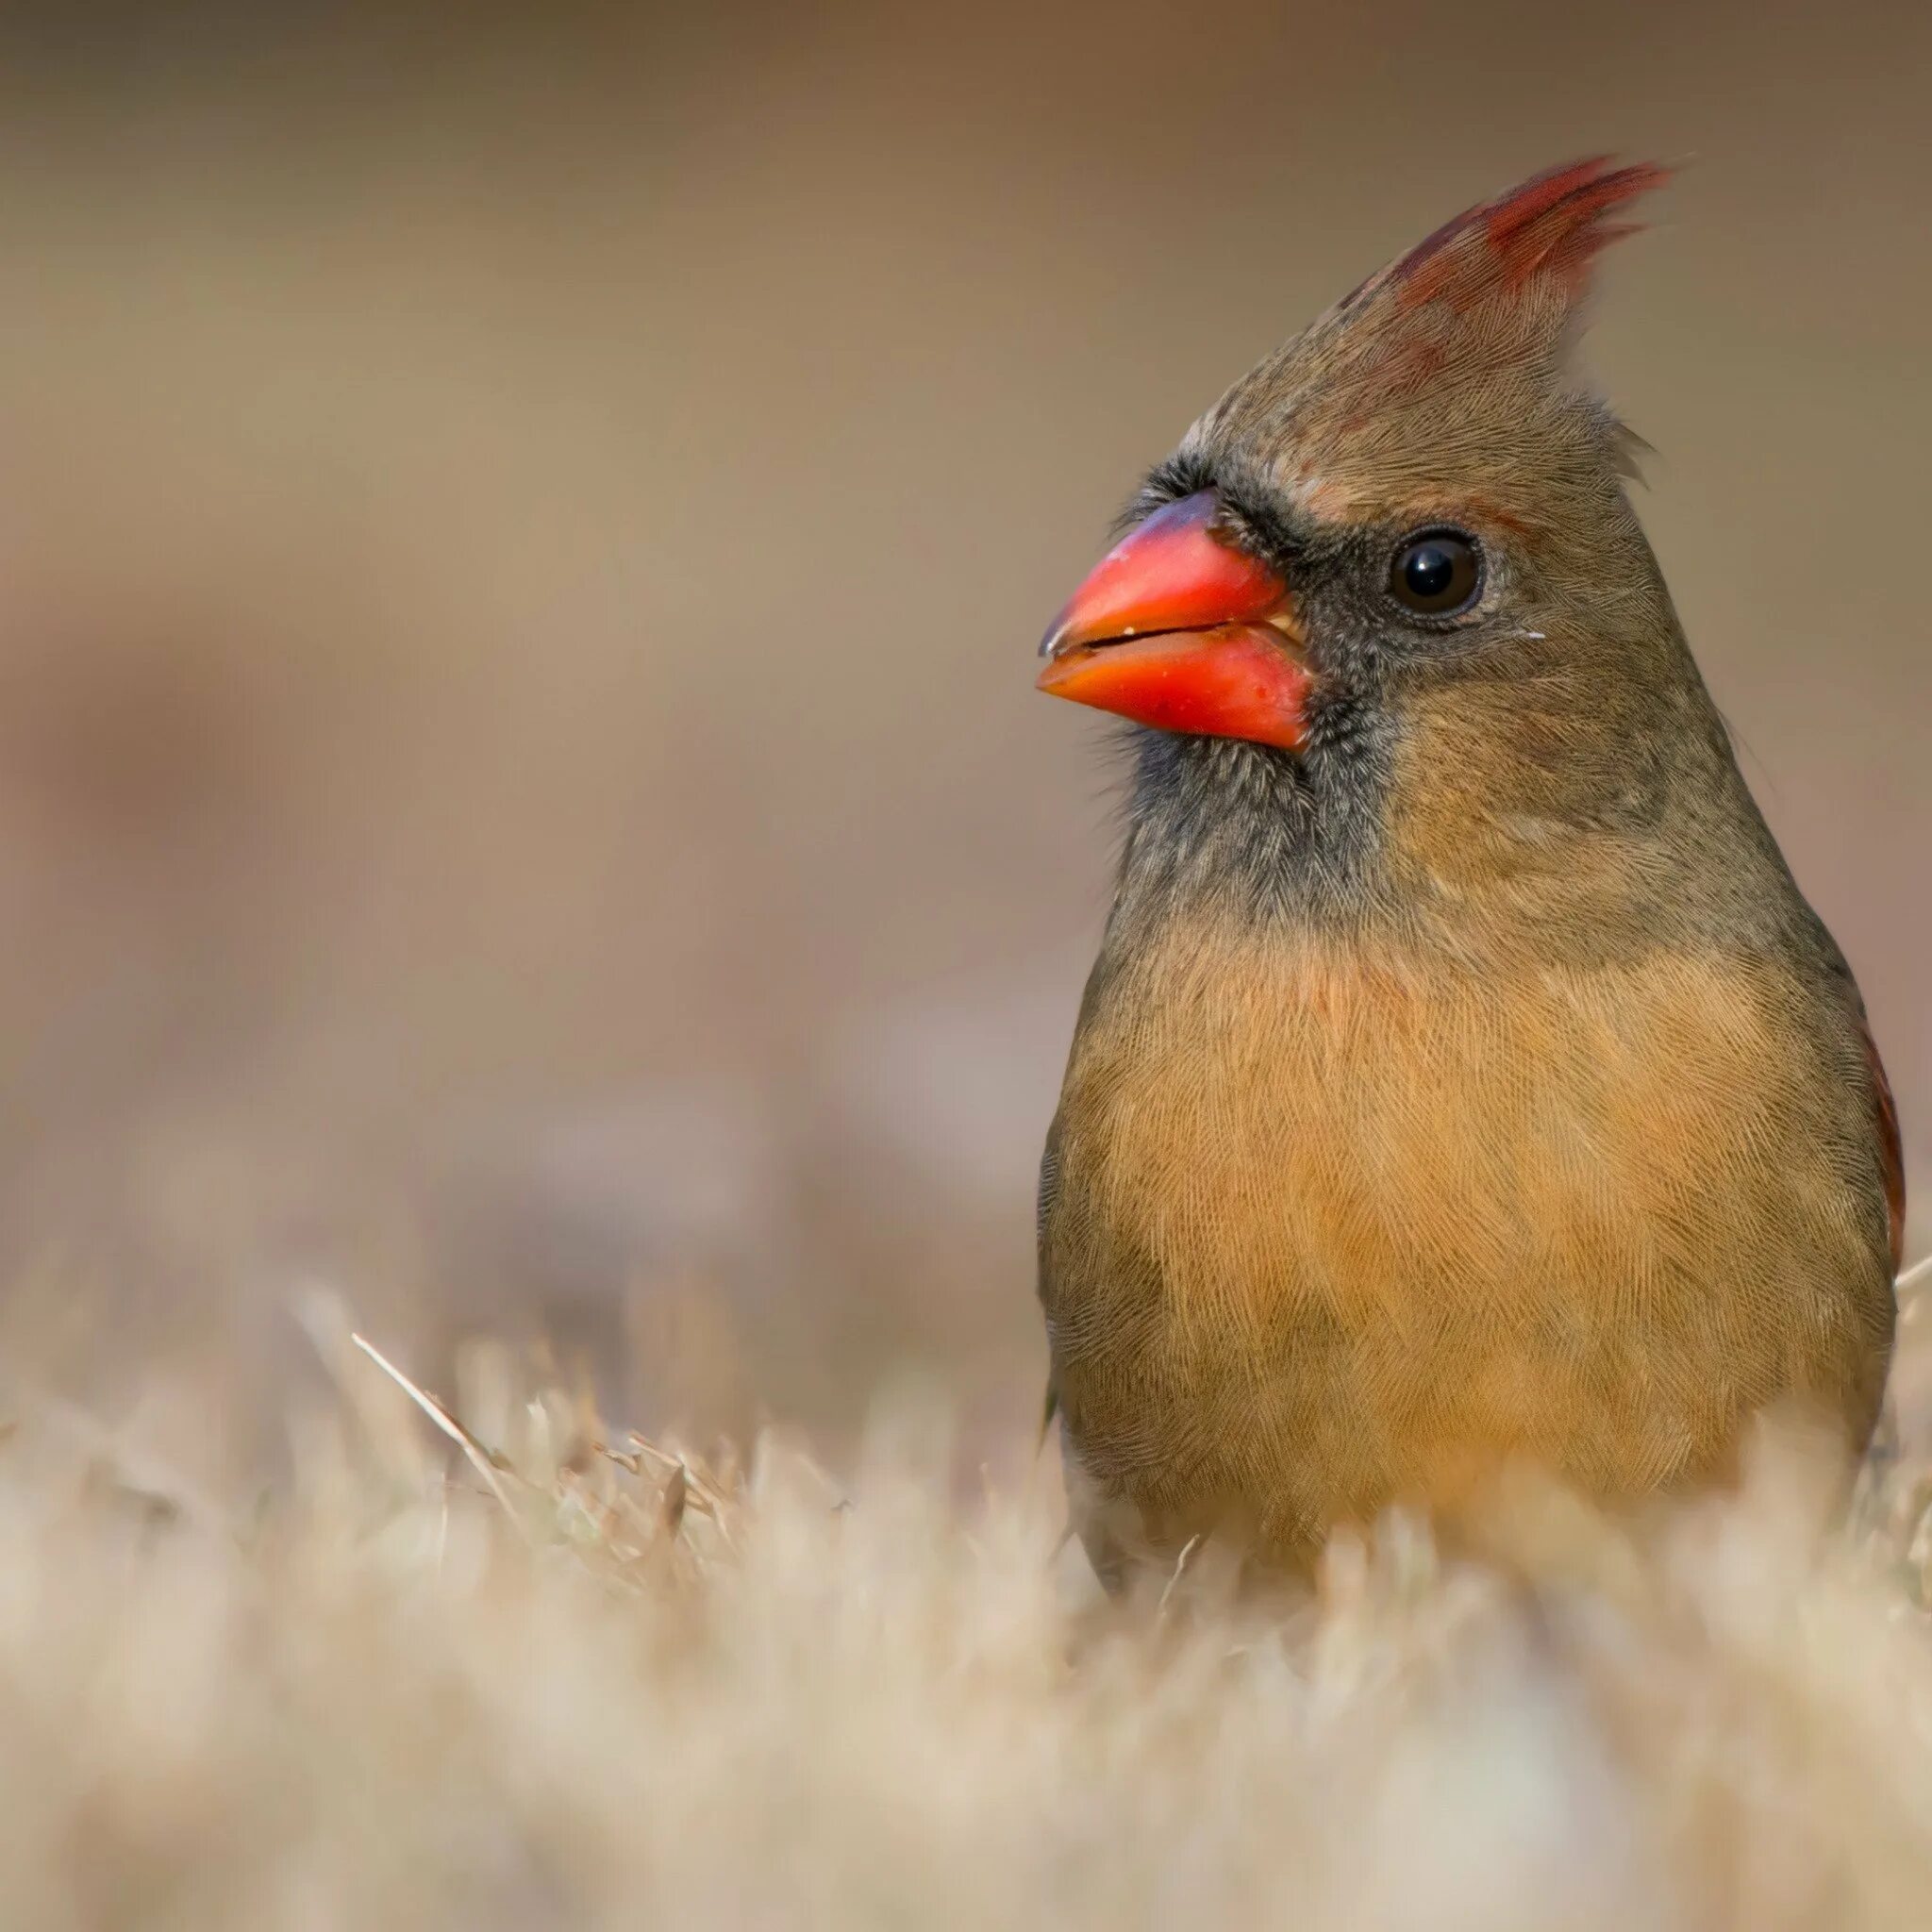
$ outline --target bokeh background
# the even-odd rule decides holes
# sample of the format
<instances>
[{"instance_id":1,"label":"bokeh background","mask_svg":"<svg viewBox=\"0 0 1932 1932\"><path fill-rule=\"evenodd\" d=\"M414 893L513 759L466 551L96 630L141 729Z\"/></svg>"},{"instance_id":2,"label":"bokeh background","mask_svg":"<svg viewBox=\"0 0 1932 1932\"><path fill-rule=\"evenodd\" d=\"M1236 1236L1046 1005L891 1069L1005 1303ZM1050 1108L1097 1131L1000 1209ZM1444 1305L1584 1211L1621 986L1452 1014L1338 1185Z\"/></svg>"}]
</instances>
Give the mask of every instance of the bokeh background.
<instances>
[{"instance_id":1,"label":"bokeh background","mask_svg":"<svg viewBox=\"0 0 1932 1932\"><path fill-rule=\"evenodd\" d=\"M1601 149L1689 161L1646 235L1609 258L1590 356L1604 388L1656 449L1642 511L1773 826L1867 989L1923 1195L1932 1108L1924 479L1932 15L1908 6L1216 6L386 8L11 5L0 16L0 1239L8 1349L105 1412L186 1429L238 1469L270 1450L285 1391L309 1371L293 1307L327 1287L429 1379L462 1332L550 1338L639 1423L738 1428L770 1411L836 1439L884 1378L926 1377L988 1441L1015 1434L1038 1398L1031 1174L1107 895L1111 786L1103 724L1033 695L1032 644L1141 470L1255 357L1452 211L1546 164Z\"/></svg>"}]
</instances>

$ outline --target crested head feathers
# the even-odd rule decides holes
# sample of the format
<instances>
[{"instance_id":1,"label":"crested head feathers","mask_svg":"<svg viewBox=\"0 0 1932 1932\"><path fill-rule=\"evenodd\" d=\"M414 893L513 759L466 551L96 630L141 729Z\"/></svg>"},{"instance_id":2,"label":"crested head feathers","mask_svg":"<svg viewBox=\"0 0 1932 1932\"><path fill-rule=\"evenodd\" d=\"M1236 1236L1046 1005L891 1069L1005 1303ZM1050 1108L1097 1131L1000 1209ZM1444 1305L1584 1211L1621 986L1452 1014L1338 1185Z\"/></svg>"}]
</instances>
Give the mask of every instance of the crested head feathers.
<instances>
[{"instance_id":1,"label":"crested head feathers","mask_svg":"<svg viewBox=\"0 0 1932 1932\"><path fill-rule=\"evenodd\" d=\"M1332 509L1397 502L1456 476L1501 502L1512 471L1569 471L1556 495L1567 497L1582 479L1577 464L1609 481L1629 469L1628 446L1619 425L1574 379L1565 352L1596 255L1635 227L1619 211L1669 179L1667 169L1648 163L1618 166L1600 157L1551 171L1454 218L1351 292L1234 386L1192 429L1181 448Z\"/></svg>"}]
</instances>

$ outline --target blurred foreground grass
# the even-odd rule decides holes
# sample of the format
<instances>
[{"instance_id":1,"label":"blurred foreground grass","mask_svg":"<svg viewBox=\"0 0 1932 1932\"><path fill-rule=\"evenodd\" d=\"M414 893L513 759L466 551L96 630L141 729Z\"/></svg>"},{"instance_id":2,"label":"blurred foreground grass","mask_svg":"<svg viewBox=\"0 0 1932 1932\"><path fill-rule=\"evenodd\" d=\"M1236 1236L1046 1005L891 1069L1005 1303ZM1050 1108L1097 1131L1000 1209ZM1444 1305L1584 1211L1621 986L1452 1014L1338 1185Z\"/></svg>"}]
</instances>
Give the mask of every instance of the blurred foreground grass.
<instances>
[{"instance_id":1,"label":"blurred foreground grass","mask_svg":"<svg viewBox=\"0 0 1932 1932\"><path fill-rule=\"evenodd\" d=\"M1686 1507L1644 1545L1554 1499L1523 1498L1506 1532L1511 1575L1441 1557L1414 1524L1334 1548L1318 1595L1284 1615L1172 1601L1126 1616L1099 1607L1074 1553L1058 1548L1059 1502L1047 1467L1012 1493L956 1481L945 1426L919 1401L880 1409L842 1478L770 1432L740 1462L607 1429L582 1399L522 1382L507 1352L472 1350L448 1407L412 1389L323 1307L309 1324L335 1374L334 1410L291 1418L288 1480L242 1512L202 1497L96 1418L14 1391L0 1423L0 1924L8 1927L1074 1926L1822 1927L1923 1926L1932 1894L1932 1672L1924 1473L1899 1467L1865 1489L1851 1526L1818 1530L1824 1482L1798 1438L1765 1438L1740 1497Z\"/></svg>"}]
</instances>

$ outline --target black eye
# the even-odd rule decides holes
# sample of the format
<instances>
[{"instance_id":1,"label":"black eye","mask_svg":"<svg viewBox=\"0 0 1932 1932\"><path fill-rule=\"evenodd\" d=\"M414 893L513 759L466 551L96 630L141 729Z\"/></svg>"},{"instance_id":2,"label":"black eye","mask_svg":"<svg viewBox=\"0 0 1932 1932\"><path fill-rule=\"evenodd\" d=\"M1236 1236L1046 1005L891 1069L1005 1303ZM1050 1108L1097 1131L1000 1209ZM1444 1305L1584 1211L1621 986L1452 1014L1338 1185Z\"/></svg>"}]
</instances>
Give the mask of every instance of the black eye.
<instances>
[{"instance_id":1,"label":"black eye","mask_svg":"<svg viewBox=\"0 0 1932 1932\"><path fill-rule=\"evenodd\" d=\"M1474 602L1482 587L1482 556L1474 540L1456 530L1441 529L1421 532L1406 540L1397 550L1391 568L1389 591L1405 608L1423 615L1442 616L1458 613Z\"/></svg>"}]
</instances>

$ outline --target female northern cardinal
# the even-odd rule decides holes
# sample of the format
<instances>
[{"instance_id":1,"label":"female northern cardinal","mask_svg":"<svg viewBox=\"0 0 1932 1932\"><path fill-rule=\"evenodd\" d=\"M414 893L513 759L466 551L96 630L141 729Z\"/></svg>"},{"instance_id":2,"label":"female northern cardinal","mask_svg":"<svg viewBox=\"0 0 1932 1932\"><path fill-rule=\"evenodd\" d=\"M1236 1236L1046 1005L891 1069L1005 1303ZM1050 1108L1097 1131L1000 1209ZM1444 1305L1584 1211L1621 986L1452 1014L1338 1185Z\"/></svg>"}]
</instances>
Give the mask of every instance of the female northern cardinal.
<instances>
[{"instance_id":1,"label":"female northern cardinal","mask_svg":"<svg viewBox=\"0 0 1932 1932\"><path fill-rule=\"evenodd\" d=\"M1631 439L1574 377L1566 350L1593 256L1626 227L1609 217L1664 174L1594 159L1549 174L1449 223L1259 365L1202 417L1141 491L1131 530L1077 591L1044 640L1042 690L1124 715L1142 728L1116 899L1084 1002L1041 1175L1041 1286L1076 1524L1105 1579L1217 1530L1266 1563L1304 1564L1329 1527L1402 1498L1452 1508L1504 1462L1527 1457L1596 1497L1624 1500L1724 1471L1749 1413L1780 1396L1820 1407L1861 1448L1879 1410L1891 1341L1902 1191L1896 1121L1851 973L1796 887L1741 778L1624 490Z\"/></svg>"}]
</instances>

